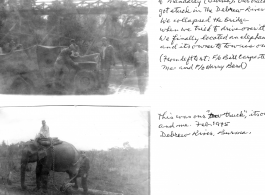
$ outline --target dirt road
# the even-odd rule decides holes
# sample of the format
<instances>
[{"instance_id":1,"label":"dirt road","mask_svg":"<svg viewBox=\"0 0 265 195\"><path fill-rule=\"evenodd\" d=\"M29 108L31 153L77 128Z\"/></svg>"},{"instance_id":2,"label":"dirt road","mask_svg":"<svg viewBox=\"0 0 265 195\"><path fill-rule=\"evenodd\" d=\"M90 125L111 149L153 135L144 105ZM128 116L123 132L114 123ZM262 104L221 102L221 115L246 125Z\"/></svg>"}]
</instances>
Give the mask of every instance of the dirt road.
<instances>
[{"instance_id":1,"label":"dirt road","mask_svg":"<svg viewBox=\"0 0 265 195\"><path fill-rule=\"evenodd\" d=\"M125 72L121 64L119 64L112 68L110 78L110 84L109 89L110 87L110 93L115 94L139 94L140 92L139 93L138 81L134 67L131 65L127 65L127 69ZM146 78L146 83L149 83L147 82L148 78ZM125 74L126 71L126 76Z\"/></svg>"}]
</instances>

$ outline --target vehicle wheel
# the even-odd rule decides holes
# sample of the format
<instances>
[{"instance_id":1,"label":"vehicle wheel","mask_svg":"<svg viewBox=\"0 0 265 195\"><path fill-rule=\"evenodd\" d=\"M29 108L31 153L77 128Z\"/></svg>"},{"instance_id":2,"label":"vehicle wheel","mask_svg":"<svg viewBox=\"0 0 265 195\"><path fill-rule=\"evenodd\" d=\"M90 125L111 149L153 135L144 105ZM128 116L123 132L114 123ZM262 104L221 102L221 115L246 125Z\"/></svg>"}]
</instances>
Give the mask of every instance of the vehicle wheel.
<instances>
[{"instance_id":1,"label":"vehicle wheel","mask_svg":"<svg viewBox=\"0 0 265 195\"><path fill-rule=\"evenodd\" d=\"M32 90L32 88L30 84L28 83L23 79L21 78L16 79L12 84L11 87L11 93L14 94L31 94Z\"/></svg>"},{"instance_id":2,"label":"vehicle wheel","mask_svg":"<svg viewBox=\"0 0 265 195\"><path fill-rule=\"evenodd\" d=\"M94 72L86 70L83 70L79 72L75 75L74 84L75 82L75 88L77 92L85 93L94 91L98 86L98 80L96 74Z\"/></svg>"}]
</instances>

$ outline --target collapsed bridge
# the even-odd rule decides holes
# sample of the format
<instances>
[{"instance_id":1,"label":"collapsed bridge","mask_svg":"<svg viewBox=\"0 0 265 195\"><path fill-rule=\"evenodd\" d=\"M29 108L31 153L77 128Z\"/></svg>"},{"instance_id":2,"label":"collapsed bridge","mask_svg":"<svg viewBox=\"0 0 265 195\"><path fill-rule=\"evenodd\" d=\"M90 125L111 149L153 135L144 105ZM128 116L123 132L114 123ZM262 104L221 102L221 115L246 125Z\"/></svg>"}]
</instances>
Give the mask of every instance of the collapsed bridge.
<instances>
[{"instance_id":1,"label":"collapsed bridge","mask_svg":"<svg viewBox=\"0 0 265 195\"><path fill-rule=\"evenodd\" d=\"M38 0L34 3L30 0L21 0L18 6L12 6L12 0L8 1L7 11L14 12L18 11L22 13L31 11L36 14L44 15L48 15L54 12L58 12L72 14L103 14L114 11L120 14L147 14L148 12L147 5L147 1L139 0L81 0L74 0L69 4L73 8L69 9L65 9L62 5L68 4L60 0Z\"/></svg>"}]
</instances>

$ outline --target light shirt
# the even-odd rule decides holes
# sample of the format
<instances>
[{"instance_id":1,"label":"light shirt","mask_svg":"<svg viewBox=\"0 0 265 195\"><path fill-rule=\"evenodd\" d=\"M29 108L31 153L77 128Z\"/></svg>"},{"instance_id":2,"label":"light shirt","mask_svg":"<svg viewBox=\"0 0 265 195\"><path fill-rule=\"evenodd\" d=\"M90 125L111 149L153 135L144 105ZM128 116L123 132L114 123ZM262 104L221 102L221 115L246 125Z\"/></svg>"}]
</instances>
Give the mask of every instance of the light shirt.
<instances>
[{"instance_id":1,"label":"light shirt","mask_svg":"<svg viewBox=\"0 0 265 195\"><path fill-rule=\"evenodd\" d=\"M39 135L41 137L47 138L50 137L49 128L46 124L45 126L42 126L40 130Z\"/></svg>"},{"instance_id":2,"label":"light shirt","mask_svg":"<svg viewBox=\"0 0 265 195\"><path fill-rule=\"evenodd\" d=\"M102 59L105 59L105 51L107 47L105 46L102 47L102 53L103 51L102 55L103 53Z\"/></svg>"}]
</instances>

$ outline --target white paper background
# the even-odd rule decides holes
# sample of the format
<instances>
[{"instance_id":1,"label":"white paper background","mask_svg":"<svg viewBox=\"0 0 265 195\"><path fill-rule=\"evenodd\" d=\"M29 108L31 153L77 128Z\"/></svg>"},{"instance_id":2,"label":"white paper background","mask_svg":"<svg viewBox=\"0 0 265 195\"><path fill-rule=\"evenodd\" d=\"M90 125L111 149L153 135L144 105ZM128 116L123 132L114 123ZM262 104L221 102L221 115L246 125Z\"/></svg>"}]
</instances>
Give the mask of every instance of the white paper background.
<instances>
[{"instance_id":1,"label":"white paper background","mask_svg":"<svg viewBox=\"0 0 265 195\"><path fill-rule=\"evenodd\" d=\"M258 118L249 118L245 120L235 119L230 119L229 130L237 131L242 130L251 131L252 135L178 138L160 138L160 131L158 128L158 113L162 113L166 111L181 115L191 115L199 113L205 113L207 109L217 113L230 111L235 112L242 110L265 110L264 101L265 97L264 88L265 79L264 74L265 70L264 61L253 61L249 63L246 70L232 70L226 69L221 72L216 70L196 71L165 71L161 69L161 63L159 63L159 56L164 53L172 57L176 57L184 55L226 54L236 53L253 54L264 53L263 49L242 50L238 49L230 50L187 50L162 51L158 49L160 44L159 40L159 22L161 18L158 17L158 0L150 4L149 32L151 79L152 89L155 89L155 98L152 100L151 119L151 195L171 194L190 195L198 194L209 195L246 195L250 194L259 195L265 194L264 181L265 183L265 141L265 135L264 131L265 127L264 117ZM248 19L252 22L248 22L246 26L254 25L263 23L262 16L262 12L253 14ZM233 16L247 17L247 14L234 14ZM180 15L174 14L175 18ZM200 17L204 14L200 13Z\"/></svg>"},{"instance_id":2,"label":"white paper background","mask_svg":"<svg viewBox=\"0 0 265 195\"><path fill-rule=\"evenodd\" d=\"M265 135L264 130L265 125L264 118L255 118L244 120L231 120L231 127L235 130L243 129L253 132L249 136L235 136L187 138L159 138L157 114L167 110L179 114L191 114L202 113L209 109L216 112L248 110L258 110L265 111L264 102L265 98L264 87L265 79L264 74L265 70L264 61L252 61L246 70L227 70L220 72L215 70L203 71L180 71L168 72L161 70L159 61L158 38L159 21L157 9L158 4L156 0L149 2L149 21L148 25L150 68L150 85L148 94L141 96L124 95L110 96L72 96L68 97L56 96L49 97L37 96L0 96L1 105L73 105L126 105L151 106L151 195L158 195L164 194L171 195L192 195L196 194L211 195L265 195L264 185L265 181ZM180 52L193 54L218 53L231 53L231 51L201 50L192 51L188 50L170 52L171 56ZM252 24L263 22L262 12L251 15L250 19ZM236 50L236 53L264 53L260 50Z\"/></svg>"}]
</instances>

